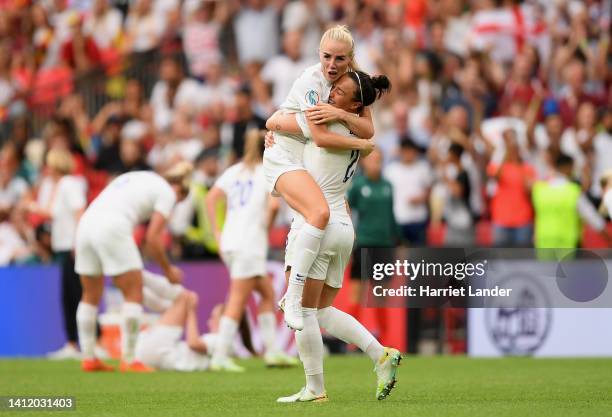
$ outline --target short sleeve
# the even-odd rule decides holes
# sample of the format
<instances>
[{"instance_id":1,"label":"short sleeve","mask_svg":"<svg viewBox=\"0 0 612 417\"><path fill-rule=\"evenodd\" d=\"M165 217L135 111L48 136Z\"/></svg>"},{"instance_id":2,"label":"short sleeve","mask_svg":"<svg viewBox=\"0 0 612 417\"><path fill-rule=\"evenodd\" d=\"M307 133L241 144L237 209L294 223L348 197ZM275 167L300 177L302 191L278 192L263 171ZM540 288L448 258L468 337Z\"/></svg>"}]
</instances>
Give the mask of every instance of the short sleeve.
<instances>
[{"instance_id":1,"label":"short sleeve","mask_svg":"<svg viewBox=\"0 0 612 417\"><path fill-rule=\"evenodd\" d=\"M231 167L225 171L216 181L214 185L222 190L226 195L229 193L234 177L235 167Z\"/></svg>"},{"instance_id":2,"label":"short sleeve","mask_svg":"<svg viewBox=\"0 0 612 417\"><path fill-rule=\"evenodd\" d=\"M293 86L295 96L298 101L300 111L304 111L316 105L321 99L323 91L323 86L321 81L314 73L314 69L310 68L303 73Z\"/></svg>"},{"instance_id":3,"label":"short sleeve","mask_svg":"<svg viewBox=\"0 0 612 417\"><path fill-rule=\"evenodd\" d=\"M176 196L173 189L164 181L163 185L157 194L156 199L154 206L154 211L158 212L163 215L168 220L174 206L176 202Z\"/></svg>"}]
</instances>

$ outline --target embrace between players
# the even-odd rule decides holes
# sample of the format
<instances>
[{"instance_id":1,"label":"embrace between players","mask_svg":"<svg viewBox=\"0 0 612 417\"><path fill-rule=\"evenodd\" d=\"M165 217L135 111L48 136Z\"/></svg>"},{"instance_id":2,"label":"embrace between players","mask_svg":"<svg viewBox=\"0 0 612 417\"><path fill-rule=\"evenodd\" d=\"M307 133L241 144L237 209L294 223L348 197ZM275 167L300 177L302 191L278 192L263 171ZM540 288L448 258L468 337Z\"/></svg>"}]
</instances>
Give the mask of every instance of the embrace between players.
<instances>
[{"instance_id":1,"label":"embrace between players","mask_svg":"<svg viewBox=\"0 0 612 417\"><path fill-rule=\"evenodd\" d=\"M248 297L254 289L262 295L258 319L266 347L266 357L271 363L291 364L291 359L274 346L275 321L270 304L273 294L264 268L267 246L266 231L273 216L257 222L250 214L258 212L260 220L270 205L268 192L282 197L295 212L286 252L288 287L282 301L286 324L295 331L296 342L306 377L306 385L295 395L278 398L278 402L327 401L323 375L323 346L320 328L348 343L355 344L373 360L377 376L376 399L385 399L393 387L401 355L396 349L384 347L352 316L333 307L332 303L340 287L353 245L354 230L344 197L356 169L358 158L374 151L372 118L368 106L391 88L386 76L371 77L358 69L354 59L354 40L345 25L326 30L320 42L320 63L307 68L294 83L282 108L267 121L267 128L274 131L273 138L268 135L262 163L259 134L245 143L252 149L244 154L246 159L227 170L212 189L207 203L210 209L219 198L227 199L227 217L223 232L213 221L222 255L232 278L228 301L213 344L197 334L196 295L184 290L173 298L171 306L146 337L138 337L142 298L142 261L131 237L131 230L139 223L149 220L146 243L171 284L182 280L181 271L169 263L161 246L161 234L173 205L187 195L190 170L187 164L179 163L162 174L139 172L125 174L114 180L89 207L78 226L76 248L76 270L82 277L83 297L76 314L84 370L104 370L109 367L93 356L95 340L95 319L103 288L102 274L112 276L126 299L122 311L122 369L137 371L154 367L167 369L187 358L188 368L238 372L243 370L229 359L228 350L235 336ZM170 341L164 350L172 352L171 360L160 351L147 353L147 339L154 347L161 339ZM179 342L183 327L187 333L187 342Z\"/></svg>"}]
</instances>

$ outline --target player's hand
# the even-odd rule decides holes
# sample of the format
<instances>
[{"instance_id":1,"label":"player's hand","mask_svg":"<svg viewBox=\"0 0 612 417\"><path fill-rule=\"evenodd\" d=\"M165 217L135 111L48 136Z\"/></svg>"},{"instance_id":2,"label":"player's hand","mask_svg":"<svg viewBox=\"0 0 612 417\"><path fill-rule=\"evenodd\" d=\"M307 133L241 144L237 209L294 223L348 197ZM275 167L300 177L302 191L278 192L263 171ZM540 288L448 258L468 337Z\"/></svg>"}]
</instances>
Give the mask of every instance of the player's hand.
<instances>
[{"instance_id":1,"label":"player's hand","mask_svg":"<svg viewBox=\"0 0 612 417\"><path fill-rule=\"evenodd\" d=\"M373 139L364 139L360 141L361 143L361 149L359 149L363 157L365 157L369 155L375 148L375 144Z\"/></svg>"},{"instance_id":2,"label":"player's hand","mask_svg":"<svg viewBox=\"0 0 612 417\"><path fill-rule=\"evenodd\" d=\"M219 252L221 249L221 231L217 230L214 230L214 236L217 246L219 248Z\"/></svg>"},{"instance_id":3,"label":"player's hand","mask_svg":"<svg viewBox=\"0 0 612 417\"><path fill-rule=\"evenodd\" d=\"M267 148L272 147L275 143L274 136L272 131L267 131L266 135L265 133L264 144L265 148Z\"/></svg>"},{"instance_id":4,"label":"player's hand","mask_svg":"<svg viewBox=\"0 0 612 417\"><path fill-rule=\"evenodd\" d=\"M192 291L188 291L187 304L188 302L188 308L192 309L197 307L199 300L198 294Z\"/></svg>"},{"instance_id":5,"label":"player's hand","mask_svg":"<svg viewBox=\"0 0 612 417\"><path fill-rule=\"evenodd\" d=\"M169 282L175 284L182 284L184 275L181 269L174 265L171 265L167 272L166 271L166 276Z\"/></svg>"},{"instance_id":6,"label":"player's hand","mask_svg":"<svg viewBox=\"0 0 612 417\"><path fill-rule=\"evenodd\" d=\"M344 110L335 107L329 104L325 103L319 103L306 111L306 117L310 120L317 124L323 124L335 121L341 121L344 114Z\"/></svg>"}]
</instances>

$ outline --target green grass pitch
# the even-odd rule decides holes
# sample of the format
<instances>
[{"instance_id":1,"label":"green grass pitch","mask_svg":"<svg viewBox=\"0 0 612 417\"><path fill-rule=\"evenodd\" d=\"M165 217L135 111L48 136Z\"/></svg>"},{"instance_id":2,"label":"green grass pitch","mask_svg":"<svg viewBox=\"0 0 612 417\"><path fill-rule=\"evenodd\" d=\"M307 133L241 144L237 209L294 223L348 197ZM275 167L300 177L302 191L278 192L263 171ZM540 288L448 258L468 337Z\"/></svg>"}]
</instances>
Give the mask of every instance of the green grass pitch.
<instances>
[{"instance_id":1,"label":"green grass pitch","mask_svg":"<svg viewBox=\"0 0 612 417\"><path fill-rule=\"evenodd\" d=\"M304 384L301 368L278 370L265 369L260 360L240 361L249 368L246 374L190 373L159 372L152 374L87 374L80 372L78 362L52 362L40 360L0 360L0 396L68 395L76 397L77 411L20 411L0 414L15 416L132 416L197 417L293 416L368 417L385 416L495 417L504 416L612 416L612 359L531 359L527 358L473 359L462 357L405 357L399 370L397 387L385 401L378 401L374 398L375 378L370 360L362 356L327 357L325 364L327 392L331 400L327 403L275 404L276 397L294 393Z\"/></svg>"}]
</instances>

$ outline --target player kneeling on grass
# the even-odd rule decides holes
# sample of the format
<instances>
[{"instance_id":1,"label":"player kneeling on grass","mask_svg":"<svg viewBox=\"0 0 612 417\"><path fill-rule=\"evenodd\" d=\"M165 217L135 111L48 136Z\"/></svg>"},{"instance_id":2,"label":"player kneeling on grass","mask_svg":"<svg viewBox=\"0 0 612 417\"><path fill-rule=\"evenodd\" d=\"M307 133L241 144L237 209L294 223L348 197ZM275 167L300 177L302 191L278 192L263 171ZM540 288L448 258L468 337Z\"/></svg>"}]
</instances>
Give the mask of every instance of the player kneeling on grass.
<instances>
[{"instance_id":1,"label":"player kneeling on grass","mask_svg":"<svg viewBox=\"0 0 612 417\"><path fill-rule=\"evenodd\" d=\"M294 395L279 398L277 402L285 403L294 402L327 401L323 375L323 346L320 327L324 328L328 333L348 343L355 344L370 357L375 364L377 379L376 399L381 400L386 398L395 384L396 371L401 359L400 351L382 346L367 329L352 316L331 306L335 297L342 285L343 275L351 254L354 238L354 230L344 197L354 174L359 153L351 150L329 150L317 147L312 142L305 146L303 158L305 167L321 188L330 209L330 218L317 256L309 272L304 287L301 303L304 328L296 333L296 342L306 375L306 386ZM390 88L389 80L384 76L372 77L358 70L344 75L334 84L328 101L335 107L358 114ZM296 231L305 224L303 217L298 214L294 219L288 241L286 256L286 271L290 270L297 255L294 246ZM284 130L294 128L294 116L277 114L272 122ZM328 129L347 136L351 134L343 124L335 123Z\"/></svg>"},{"instance_id":2,"label":"player kneeling on grass","mask_svg":"<svg viewBox=\"0 0 612 417\"><path fill-rule=\"evenodd\" d=\"M220 325L218 343L214 350L211 369L216 371L243 372L243 368L232 361L228 356L228 350L236 335L239 323L252 292L257 291L261 297L258 307L258 322L265 347L264 360L267 365L273 367L297 366L298 360L284 353L277 344L276 335L277 322L274 311L274 290L267 272L266 262L268 249L268 231L278 207L276 200L271 199L266 188L262 164L263 150L263 135L257 130L250 130L246 135L244 159L238 163L228 168L216 182L207 197L207 206L215 236L218 240L222 259L228 268L231 280L227 303ZM226 200L227 212L222 231L214 216L218 200Z\"/></svg>"},{"instance_id":3,"label":"player kneeling on grass","mask_svg":"<svg viewBox=\"0 0 612 417\"><path fill-rule=\"evenodd\" d=\"M157 262L172 283L182 282L182 271L170 263L165 253L162 237L169 216L176 202L187 196L192 168L190 163L180 162L171 167L161 176L153 172L139 171L123 174L112 181L92 203L82 216L77 229L75 249L76 253L75 270L81 277L83 292L77 311L77 325L80 345L83 356L82 367L83 371L112 371L113 367L104 363L95 357L95 324L99 305L104 289L104 275L113 277L115 285L122 291L125 301L122 310L121 338L122 358L120 370L134 372L148 372L152 370L134 359L134 350L137 340L142 312L142 278L143 262L133 237L133 230L138 224L149 221L146 237L146 246L151 255Z\"/></svg>"}]
</instances>

